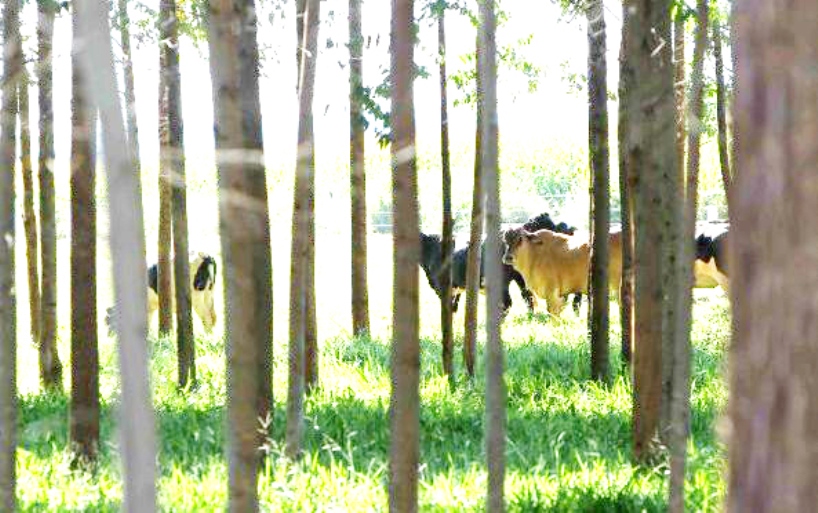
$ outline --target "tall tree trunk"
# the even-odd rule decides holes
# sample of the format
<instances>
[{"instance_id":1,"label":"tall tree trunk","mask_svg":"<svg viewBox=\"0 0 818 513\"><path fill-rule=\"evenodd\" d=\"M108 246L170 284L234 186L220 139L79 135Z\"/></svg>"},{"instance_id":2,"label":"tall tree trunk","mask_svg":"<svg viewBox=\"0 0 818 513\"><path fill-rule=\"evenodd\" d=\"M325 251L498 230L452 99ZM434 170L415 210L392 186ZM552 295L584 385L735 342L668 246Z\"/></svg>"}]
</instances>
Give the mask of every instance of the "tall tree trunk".
<instances>
[{"instance_id":1,"label":"tall tree trunk","mask_svg":"<svg viewBox=\"0 0 818 513\"><path fill-rule=\"evenodd\" d=\"M47 390L61 391L63 384L63 368L59 358L56 342L57 328L57 255L54 177L53 173L54 157L54 149L52 87L53 80L52 65L53 30L56 6L50 2L38 2L38 21L37 26L38 48L38 63L36 70L38 85L39 121L39 150L38 161L41 243L41 287L39 364L42 384Z\"/></svg>"},{"instance_id":2,"label":"tall tree trunk","mask_svg":"<svg viewBox=\"0 0 818 513\"><path fill-rule=\"evenodd\" d=\"M245 164L247 187L246 196L252 198L257 207L253 211L257 226L253 241L253 261L255 265L254 275L258 285L253 295L257 314L258 333L256 337L259 359L257 363L259 375L257 405L257 418L263 420L271 428L273 402L272 379L272 365L273 357L272 338L273 328L272 307L273 303L271 246L267 183L265 173L259 85L259 52L257 40L258 23L254 0L241 0L243 21L240 36L240 96L242 117L242 130L245 152L256 157L247 159Z\"/></svg>"},{"instance_id":3,"label":"tall tree trunk","mask_svg":"<svg viewBox=\"0 0 818 513\"><path fill-rule=\"evenodd\" d=\"M686 73L685 52L685 17L681 8L677 6L674 16L673 31L674 89L676 108L676 149L680 177L679 182L684 184L686 128L686 87L685 77Z\"/></svg>"},{"instance_id":4,"label":"tall tree trunk","mask_svg":"<svg viewBox=\"0 0 818 513\"><path fill-rule=\"evenodd\" d=\"M476 113L475 158L470 237L466 271L466 294L465 325L463 345L465 367L469 378L473 380L475 363L480 280L481 240L483 229L484 219L482 179L482 106L478 101ZM482 77L480 58L477 62L476 87L477 95L482 94ZM480 51L479 33L476 48Z\"/></svg>"},{"instance_id":5,"label":"tall tree trunk","mask_svg":"<svg viewBox=\"0 0 818 513\"><path fill-rule=\"evenodd\" d=\"M86 98L88 81L81 67L81 60L87 49L87 42L80 26L81 9L86 5L78 3L72 6L72 117L71 210L71 326L72 398L70 416L70 437L73 448L80 460L94 461L97 456L99 437L99 372L97 332L96 241L95 169L91 166L92 156L90 136L92 118L87 117L91 110Z\"/></svg>"},{"instance_id":6,"label":"tall tree trunk","mask_svg":"<svg viewBox=\"0 0 818 513\"><path fill-rule=\"evenodd\" d=\"M312 127L312 108L316 67L318 34L320 17L320 0L299 0L297 7L301 18L303 38L299 44L301 61L299 68L299 110L298 155L294 195L290 295L290 351L286 441L286 451L289 458L297 458L301 450L303 423L303 404L305 373L309 365L305 357L306 342L310 319L309 300L315 298L306 291L315 282L309 276L312 271L309 264L310 246L315 243L311 236L315 231L309 227L314 221L311 210L314 200L310 198L314 190L314 139Z\"/></svg>"},{"instance_id":7,"label":"tall tree trunk","mask_svg":"<svg viewBox=\"0 0 818 513\"><path fill-rule=\"evenodd\" d=\"M160 147L160 165L164 176L170 178L172 215L173 268L177 337L178 387L183 389L196 383L195 349L191 308L186 197L186 187L181 96L181 79L179 65L179 54L178 25L175 0L160 0L160 44L161 60L164 64L160 76L160 89L167 118L167 125L163 131Z\"/></svg>"},{"instance_id":8,"label":"tall tree trunk","mask_svg":"<svg viewBox=\"0 0 818 513\"><path fill-rule=\"evenodd\" d=\"M818 138L818 78L814 71L818 56L818 40L813 36L818 17L818 2L796 1L783 8L771 2L737 2L735 15L737 67L735 100L737 173L731 191L733 222L729 260L731 276L730 291L733 308L733 334L729 362L729 411L730 427L727 511L789 512L812 511L818 501L818 454L813 449L818 438L818 372L817 328L818 305L809 293L790 296L784 292L790 290L812 291L818 284L818 235L813 226L818 207L817 180L818 156L813 142Z\"/></svg>"},{"instance_id":9,"label":"tall tree trunk","mask_svg":"<svg viewBox=\"0 0 818 513\"><path fill-rule=\"evenodd\" d=\"M141 171L141 165L138 134L138 121L135 94L135 85L130 37L130 21L127 8L127 0L118 0L118 16L120 35L120 42L123 54L123 71L126 115L127 135L131 156L135 163L137 171Z\"/></svg>"},{"instance_id":10,"label":"tall tree trunk","mask_svg":"<svg viewBox=\"0 0 818 513\"><path fill-rule=\"evenodd\" d=\"M628 2L623 2L622 25L622 32L620 46L620 62L618 124L617 136L620 195L620 217L622 233L622 280L620 288L621 346L621 355L623 364L629 364L632 358L633 336L633 296L634 290L633 267L633 205L631 192L635 178L635 172L629 164L627 144L629 103L633 77L630 71L632 56L627 42L632 38L629 33L631 22L628 15L629 6Z\"/></svg>"},{"instance_id":11,"label":"tall tree trunk","mask_svg":"<svg viewBox=\"0 0 818 513\"><path fill-rule=\"evenodd\" d=\"M350 99L350 158L351 166L350 185L351 199L352 267L351 271L352 285L352 310L353 334L370 333L367 271L367 223L365 157L365 128L361 105L363 94L363 67L362 63L364 38L362 32L361 0L349 0Z\"/></svg>"},{"instance_id":12,"label":"tall tree trunk","mask_svg":"<svg viewBox=\"0 0 818 513\"><path fill-rule=\"evenodd\" d=\"M391 73L392 95L391 124L393 137L391 147L393 179L393 251L394 257L393 292L393 337L391 357L390 452L389 501L390 511L413 512L418 510L419 416L419 375L420 365L419 342L419 285L417 267L420 258L413 84L414 62L413 0L392 0L391 49Z\"/></svg>"},{"instance_id":13,"label":"tall tree trunk","mask_svg":"<svg viewBox=\"0 0 818 513\"><path fill-rule=\"evenodd\" d=\"M13 0L6 3L3 10L3 52L2 97L0 105L0 169L4 170L0 175L0 233L7 235L0 238L0 510L15 511L16 507L17 389L16 378L16 335L15 252L15 167L17 96L17 79L23 67L19 27L20 1Z\"/></svg>"},{"instance_id":14,"label":"tall tree trunk","mask_svg":"<svg viewBox=\"0 0 818 513\"><path fill-rule=\"evenodd\" d=\"M501 226L499 184L497 96L497 52L495 40L496 18L494 2L485 0L480 3L481 20L479 54L482 91L478 91L478 102L481 106L482 124L479 128L482 134L482 178L486 201L486 226L487 232L485 269L487 294L486 392L486 448L488 475L488 488L486 507L488 512L504 512L504 487L505 465L506 391L503 376L504 357L500 329L503 306L502 274L500 230Z\"/></svg>"},{"instance_id":15,"label":"tall tree trunk","mask_svg":"<svg viewBox=\"0 0 818 513\"><path fill-rule=\"evenodd\" d=\"M451 205L451 177L449 143L447 80L445 34L445 5L441 5L438 20L438 51L440 84L441 144L442 204L442 245L441 249L444 265L440 272L441 301L442 360L444 373L449 376L450 385L454 386L455 380L453 358L454 343L453 336L453 328L452 293L451 289L452 279L452 268L451 263L453 251L453 223Z\"/></svg>"},{"instance_id":16,"label":"tall tree trunk","mask_svg":"<svg viewBox=\"0 0 818 513\"><path fill-rule=\"evenodd\" d=\"M690 411L691 324L692 292L694 283L693 264L695 257L691 242L695 237L700 143L703 109L703 67L707 42L708 0L698 0L697 20L691 80L690 98L687 173L683 206L679 211L678 223L682 228L682 234L676 252L679 257L676 263L679 287L676 296L679 303L677 323L673 336L674 344L670 407L669 439L671 468L669 494L669 509L673 512L684 512L684 481L686 458L686 448Z\"/></svg>"},{"instance_id":17,"label":"tall tree trunk","mask_svg":"<svg viewBox=\"0 0 818 513\"><path fill-rule=\"evenodd\" d=\"M609 295L608 284L610 196L609 189L609 161L607 95L606 33L602 0L591 0L587 9L589 55L588 60L589 148L591 174L592 204L591 208L592 248L590 268L590 295L589 321L591 340L591 374L594 379L605 382L610 379L608 346L609 340Z\"/></svg>"},{"instance_id":18,"label":"tall tree trunk","mask_svg":"<svg viewBox=\"0 0 818 513\"><path fill-rule=\"evenodd\" d=\"M121 105L117 89L107 10L102 3L92 0L83 0L80 14L81 32L87 41L81 60L82 69L88 79L89 97L94 98L101 118L104 154L110 194L109 211L111 222L111 251L113 259L116 304L130 306L120 310L118 345L122 390L122 399L119 413L120 437L124 467L124 510L129 511L153 511L156 507L156 455L155 422L149 384L147 347L144 343L147 335L146 275L132 271L144 266L145 242L139 177L126 141Z\"/></svg>"},{"instance_id":19,"label":"tall tree trunk","mask_svg":"<svg viewBox=\"0 0 818 513\"><path fill-rule=\"evenodd\" d=\"M713 44L713 50L715 62L716 86L718 141L719 156L721 171L725 194L727 198L731 179L731 169L727 133L726 110L726 93L724 79L722 48L722 40L721 27L718 19L714 17L712 30Z\"/></svg>"},{"instance_id":20,"label":"tall tree trunk","mask_svg":"<svg viewBox=\"0 0 818 513\"><path fill-rule=\"evenodd\" d=\"M256 50L247 47L254 45L255 24L248 28L247 20L254 19L252 0L210 0L209 31L210 66L213 89L217 159L219 181L222 252L225 266L230 272L223 273L226 293L227 382L228 400L227 413L228 423L227 435L229 474L229 510L234 511L254 511L258 509L257 475L260 458L259 449L262 439L259 422L260 403L267 400L264 381L271 378L270 365L262 361L269 357L272 337L272 284L268 206L264 173L258 172L264 160L258 148L247 148L246 142L262 135L243 132L259 119L259 112L247 112L250 103L258 106L258 98L250 98L258 92L257 77L249 75ZM233 30L237 25L244 28L240 31ZM269 373L261 377L262 369ZM245 158L236 159L237 153Z\"/></svg>"},{"instance_id":21,"label":"tall tree trunk","mask_svg":"<svg viewBox=\"0 0 818 513\"><path fill-rule=\"evenodd\" d=\"M172 98L169 83L172 79L170 68L173 64L171 58L173 52L169 50L170 43L166 34L169 16L176 14L168 12L168 0L160 0L160 13L158 26L160 31L159 46L159 93L158 97L159 127L159 146L160 150L158 187L159 191L158 258L157 268L158 272L157 289L159 300L159 335L167 335L171 332L173 324L173 264L171 257L173 212L172 197L173 166L170 162L172 157L168 154L171 147L173 121L171 117ZM184 260L188 255L180 255Z\"/></svg>"},{"instance_id":22,"label":"tall tree trunk","mask_svg":"<svg viewBox=\"0 0 818 513\"><path fill-rule=\"evenodd\" d=\"M670 325L672 305L663 304L663 297L673 278L666 266L677 238L665 231L673 201L667 201L679 175L676 171L672 51L669 45L656 47L656 39L668 41L670 37L670 1L632 0L626 13L629 29L625 32L629 39L625 44L629 54L624 67L627 83L638 85L630 90L628 101L626 147L628 163L638 174L633 180L634 232L634 258L637 263L634 279L634 348L634 456L639 461L650 456L659 426L662 391L662 367L663 341Z\"/></svg>"},{"instance_id":23,"label":"tall tree trunk","mask_svg":"<svg viewBox=\"0 0 818 513\"><path fill-rule=\"evenodd\" d=\"M21 155L21 164L23 188L23 217L26 242L26 251L29 297L30 331L33 342L40 348L40 304L39 251L37 221L34 202L34 191L31 150L30 144L29 83L28 72L23 66L18 84L18 104L20 123ZM43 361L40 365L41 375L43 374Z\"/></svg>"}]
</instances>

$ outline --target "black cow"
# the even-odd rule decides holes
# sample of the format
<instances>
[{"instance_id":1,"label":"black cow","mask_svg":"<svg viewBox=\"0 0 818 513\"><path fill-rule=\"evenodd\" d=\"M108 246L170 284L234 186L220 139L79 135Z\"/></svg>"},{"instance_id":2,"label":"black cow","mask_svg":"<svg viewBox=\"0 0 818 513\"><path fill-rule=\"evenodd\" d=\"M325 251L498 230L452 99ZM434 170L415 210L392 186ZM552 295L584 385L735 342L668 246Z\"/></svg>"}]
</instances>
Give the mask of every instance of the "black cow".
<instances>
[{"instance_id":1,"label":"black cow","mask_svg":"<svg viewBox=\"0 0 818 513\"><path fill-rule=\"evenodd\" d=\"M421 256L420 265L423 270L432 289L441 297L443 292L440 280L440 274L443 269L442 240L439 235L420 234L421 247ZM518 286L530 312L534 312L536 304L536 297L526 286L524 279L513 267L503 264L502 268L503 274L503 311L507 312L512 304L509 288L511 281L515 282ZM458 307L460 296L466 287L466 271L468 255L468 247L463 247L454 251L451 261L452 271L452 309L456 312ZM536 217L531 219L524 224L527 230L549 229L572 235L576 229L564 223L555 224L546 212ZM480 285L483 289L484 281L485 241L481 246ZM575 295L574 302L574 307L578 312L581 295Z\"/></svg>"}]
</instances>

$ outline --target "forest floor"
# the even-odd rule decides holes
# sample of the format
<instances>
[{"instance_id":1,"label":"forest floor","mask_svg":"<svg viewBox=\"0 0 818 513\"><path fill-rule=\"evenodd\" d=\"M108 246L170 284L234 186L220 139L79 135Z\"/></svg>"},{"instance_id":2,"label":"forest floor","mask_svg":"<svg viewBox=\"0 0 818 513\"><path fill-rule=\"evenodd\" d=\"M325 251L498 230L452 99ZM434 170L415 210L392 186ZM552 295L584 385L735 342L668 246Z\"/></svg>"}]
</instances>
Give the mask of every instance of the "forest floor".
<instances>
[{"instance_id":1,"label":"forest floor","mask_svg":"<svg viewBox=\"0 0 818 513\"><path fill-rule=\"evenodd\" d=\"M586 333L586 303L579 318L568 308L559 319L527 314L516 287L511 290L515 303L503 327L508 398L506 499L509 511L663 511L666 505L668 463L643 468L631 462L631 427L632 405L630 379L619 363L619 318L613 307L611 342L613 385L603 387L590 380L589 346ZM387 510L390 375L389 371L391 310L391 236L375 234L369 239L372 337L350 338L348 259L338 257L348 250L348 242L332 251L319 247L317 272L321 386L306 401L305 455L302 461L289 465L282 455L287 373L287 244L273 247L276 271L274 392L275 410L267 464L261 472L259 490L264 511L378 511ZM175 387L175 341L171 338L157 339L154 317L150 341L152 387L159 428L159 501L163 511L222 511L227 497L227 471L224 448L225 358L221 318L214 334L197 338L198 389L180 394ZM68 451L68 396L38 394L36 351L31 344L21 342L19 379L21 392L18 467L19 507L25 511L118 511L123 496L116 426L116 407L119 395L115 338L100 339L102 414L101 460L93 473L70 470ZM470 385L463 377L460 344L456 348L457 388L452 392L440 370L439 302L421 275L421 456L419 501L422 511L483 510L487 478L483 445L484 385L483 338L479 340L476 381ZM694 307L691 435L686 483L687 508L692 511L721 510L725 491L725 449L716 430L726 403L725 368L729 329L729 303L721 289L696 290ZM59 351L66 366L69 352L68 332L63 322ZM455 320L460 338L463 319L462 308ZM103 306L110 297L106 283L100 301ZM62 286L61 297L68 301L67 286ZM21 313L28 304L21 297Z\"/></svg>"}]
</instances>

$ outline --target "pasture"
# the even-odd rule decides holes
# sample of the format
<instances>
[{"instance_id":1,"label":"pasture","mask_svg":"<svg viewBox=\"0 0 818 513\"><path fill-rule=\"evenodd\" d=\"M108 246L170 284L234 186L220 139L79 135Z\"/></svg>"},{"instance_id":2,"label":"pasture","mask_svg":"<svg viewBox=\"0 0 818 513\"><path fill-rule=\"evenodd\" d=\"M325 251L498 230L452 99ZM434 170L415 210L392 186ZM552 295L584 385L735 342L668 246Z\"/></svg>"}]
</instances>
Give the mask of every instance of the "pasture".
<instances>
[{"instance_id":1,"label":"pasture","mask_svg":"<svg viewBox=\"0 0 818 513\"><path fill-rule=\"evenodd\" d=\"M387 509L389 372L392 278L392 240L389 234L370 233L368 270L372 335L360 338L350 337L348 179L344 163L319 164L317 199L318 232L316 274L320 388L306 400L305 458L292 465L281 456L287 379L287 334L292 174L269 170L274 272L274 435L265 448L271 455L261 473L259 486L262 508L269 511L381 511ZM578 318L568 308L557 321L542 313L529 317L516 286L511 286L514 305L503 326L508 404L506 497L509 511L664 511L668 468L663 460L648 468L631 463L631 381L618 360L618 312L612 308L611 350L615 379L609 388L591 382L585 304ZM92 474L70 470L68 450L68 396L38 394L36 350L29 341L24 266L18 266L20 421L18 460L19 507L25 511L118 511L122 495L115 412L119 391L115 339L108 337L102 319L111 298L104 185L100 185L99 278L102 432L99 464ZM175 338L156 338L155 318L149 339L153 396L159 427L159 501L163 511L213 511L222 509L227 500L227 469L224 450L225 364L222 309L222 266L216 288L219 323L210 337L196 323L199 388L180 394L176 388ZM440 369L439 301L421 274L421 464L420 507L422 511L456 511L483 510L486 479L483 449L483 299L476 379L470 387L462 377L461 345L456 345L457 390L451 391ZM692 429L689 443L686 500L690 511L714 511L721 507L725 491L724 472L726 458L717 428L727 398L724 376L730 321L728 300L719 288L695 291L693 336ZM188 170L191 249L219 254L217 200L214 171ZM60 281L59 348L69 387L68 187L58 185L58 217ZM419 163L424 230L439 232L439 176L432 151ZM368 161L370 213L380 205L390 183L387 153L373 151ZM149 262L155 254L156 220L155 173L145 171L143 185ZM504 200L510 206L524 205L525 174L518 171L503 176ZM456 203L470 192L470 161L464 155L455 163ZM505 151L505 168L547 167L534 156ZM583 170L583 153L570 153L555 166ZM581 202L554 219L580 219L587 210ZM588 190L581 174L570 177L579 194ZM462 336L463 308L455 318L457 337ZM23 263L23 244L16 257Z\"/></svg>"}]
</instances>

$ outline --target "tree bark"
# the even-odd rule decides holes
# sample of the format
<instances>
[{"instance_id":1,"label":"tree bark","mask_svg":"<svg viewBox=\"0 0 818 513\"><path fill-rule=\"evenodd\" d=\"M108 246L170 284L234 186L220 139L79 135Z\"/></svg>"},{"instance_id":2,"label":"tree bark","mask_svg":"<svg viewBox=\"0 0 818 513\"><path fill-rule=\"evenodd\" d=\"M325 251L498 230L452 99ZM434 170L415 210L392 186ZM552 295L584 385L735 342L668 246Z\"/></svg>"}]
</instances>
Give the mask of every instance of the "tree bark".
<instances>
[{"instance_id":1,"label":"tree bark","mask_svg":"<svg viewBox=\"0 0 818 513\"><path fill-rule=\"evenodd\" d=\"M351 166L350 185L351 199L352 267L351 271L352 287L352 310L353 334L370 333L367 271L367 223L365 157L365 128L361 105L363 93L363 67L362 63L364 38L362 32L361 0L349 0L350 97L350 158Z\"/></svg>"},{"instance_id":2,"label":"tree bark","mask_svg":"<svg viewBox=\"0 0 818 513\"><path fill-rule=\"evenodd\" d=\"M117 87L107 10L102 3L92 0L82 0L80 14L80 31L86 39L85 51L81 55L82 69L88 79L88 96L94 99L101 118L104 153L110 194L109 211L111 222L111 253L113 258L116 304L130 306L121 310L118 324L119 358L122 388L122 398L119 410L120 444L124 466L124 511L154 511L156 507L156 455L155 422L149 383L147 348L145 344L147 334L146 275L132 271L144 266L145 242L139 177L127 142Z\"/></svg>"},{"instance_id":3,"label":"tree bark","mask_svg":"<svg viewBox=\"0 0 818 513\"><path fill-rule=\"evenodd\" d=\"M497 86L496 14L493 1L482 0L480 4L481 23L478 59L482 59L480 67L483 89L478 96L478 101L482 106L482 124L479 128L482 134L482 178L486 201L486 224L487 232L485 269L487 294L486 395L486 448L488 475L488 488L486 507L488 512L504 512L505 439L506 421L506 390L503 376L504 358L500 329L503 304L500 226L501 220L500 211L498 148Z\"/></svg>"},{"instance_id":4,"label":"tree bark","mask_svg":"<svg viewBox=\"0 0 818 513\"><path fill-rule=\"evenodd\" d=\"M55 195L53 168L55 155L54 150L52 86L53 81L52 62L53 30L56 7L52 2L38 2L38 22L37 26L38 52L37 78L38 84L39 122L39 147L38 164L41 238L41 287L39 364L42 384L47 390L60 391L63 385L63 367L60 361L56 345L57 325L57 257Z\"/></svg>"},{"instance_id":5,"label":"tree bark","mask_svg":"<svg viewBox=\"0 0 818 513\"><path fill-rule=\"evenodd\" d=\"M287 456L294 459L300 455L303 429L303 401L306 371L309 367L305 354L311 314L308 302L315 297L306 291L315 281L309 277L312 271L309 264L310 246L314 244L314 228L309 228L314 221L311 208L315 201L311 197L314 191L314 142L312 112L317 55L317 46L320 15L320 2L316 0L300 0L297 6L301 18L303 38L299 43L301 62L299 66L299 112L298 155L294 196L290 294L290 359L287 413L286 448Z\"/></svg>"},{"instance_id":6,"label":"tree bark","mask_svg":"<svg viewBox=\"0 0 818 513\"><path fill-rule=\"evenodd\" d=\"M449 376L450 385L454 387L455 379L453 357L454 344L453 329L452 293L451 289L452 279L452 270L451 263L453 252L453 223L451 205L451 177L449 143L448 115L447 72L446 66L445 5L441 5L438 20L438 49L440 88L441 144L442 204L442 232L441 249L444 265L440 271L441 301L442 364L444 373Z\"/></svg>"},{"instance_id":7,"label":"tree bark","mask_svg":"<svg viewBox=\"0 0 818 513\"><path fill-rule=\"evenodd\" d=\"M262 134L243 133L260 117L258 112L248 113L248 102L258 105L256 77L250 75L252 57L244 52L254 45L255 25L246 22L254 17L252 0L210 0L209 31L210 66L213 89L215 128L220 201L220 226L224 267L231 271L223 273L226 293L227 383L227 435L229 478L229 511L254 511L258 509L257 476L262 438L259 422L260 404L271 399L264 394L271 372L261 377L261 370L271 371L266 360L269 356L272 337L272 288L269 223L266 178L258 171L264 163L260 148L247 148L246 143ZM234 30L237 25L244 30Z\"/></svg>"},{"instance_id":8,"label":"tree bark","mask_svg":"<svg viewBox=\"0 0 818 513\"><path fill-rule=\"evenodd\" d=\"M0 175L0 233L5 234L0 240L0 510L15 511L16 505L17 394L16 371L16 336L15 249L15 175L14 171L16 143L17 79L23 67L19 27L20 1L13 0L6 3L3 10L3 54L2 97L0 105L0 169L4 170Z\"/></svg>"},{"instance_id":9,"label":"tree bark","mask_svg":"<svg viewBox=\"0 0 818 513\"><path fill-rule=\"evenodd\" d=\"M655 438L658 433L662 395L662 366L663 342L671 324L673 305L663 304L663 297L673 289L668 263L677 238L666 230L672 209L671 190L679 175L676 167L672 53L669 45L662 43L670 40L669 1L632 0L626 12L629 29L625 31L629 40L625 44L629 54L624 69L627 83L637 85L630 90L628 103L626 145L628 164L637 173L632 182L634 214L634 257L635 261L634 292L634 455L637 460L647 460L653 451Z\"/></svg>"},{"instance_id":10,"label":"tree bark","mask_svg":"<svg viewBox=\"0 0 818 513\"><path fill-rule=\"evenodd\" d=\"M683 206L679 211L679 221L683 234L677 246L678 292L676 296L679 303L677 323L673 336L674 341L673 364L670 403L669 441L671 470L669 492L669 511L674 512L684 512L684 483L686 460L686 447L690 418L690 373L692 353L691 340L692 289L694 285L693 264L695 257L691 241L695 239L695 229L697 206L698 175L700 160L700 140L703 124L701 120L704 111L703 94L703 71L708 29L707 25L709 17L707 0L699 0L697 7L697 24L694 47L689 106L689 121L687 175Z\"/></svg>"},{"instance_id":11,"label":"tree bark","mask_svg":"<svg viewBox=\"0 0 818 513\"><path fill-rule=\"evenodd\" d=\"M393 181L393 248L394 261L393 294L393 337L391 357L392 384L390 406L390 419L391 423L389 495L390 511L413 512L418 510L419 416L419 377L420 365L419 342L419 285L417 269L420 256L413 83L414 73L414 61L413 0L392 0L391 51L391 70L392 98L391 123L393 138L391 146Z\"/></svg>"},{"instance_id":12,"label":"tree bark","mask_svg":"<svg viewBox=\"0 0 818 513\"><path fill-rule=\"evenodd\" d=\"M168 151L171 146L173 120L171 118L171 89L169 85L171 72L170 68L173 64L171 60L172 51L168 51L170 44L165 33L169 18L173 13L168 12L168 0L160 0L160 12L158 25L160 30L159 47L159 93L158 97L159 127L159 146L160 150L158 187L159 191L159 222L158 226L157 289L159 300L158 318L160 335L169 335L173 325L173 263L171 259L171 248L173 240L172 229L173 218L172 195L173 170Z\"/></svg>"},{"instance_id":13,"label":"tree bark","mask_svg":"<svg viewBox=\"0 0 818 513\"><path fill-rule=\"evenodd\" d=\"M29 298L30 332L33 343L39 348L41 344L40 339L40 304L39 251L37 221L34 202L34 191L31 148L29 104L29 81L27 69L23 65L18 83L18 105L20 124L21 165L23 188L23 218L26 243L26 252ZM41 375L43 374L43 361L40 365Z\"/></svg>"},{"instance_id":14,"label":"tree bark","mask_svg":"<svg viewBox=\"0 0 818 513\"><path fill-rule=\"evenodd\" d=\"M674 16L673 31L674 89L676 108L676 147L678 166L680 174L679 181L684 184L686 130L686 98L687 94L686 90L685 35L685 17L678 5Z\"/></svg>"},{"instance_id":15,"label":"tree bark","mask_svg":"<svg viewBox=\"0 0 818 513\"><path fill-rule=\"evenodd\" d=\"M596 380L607 383L610 379L608 346L609 316L608 266L609 256L609 224L610 213L607 87L606 33L602 0L591 0L587 9L589 55L588 60L589 148L592 200L591 205L592 249L590 266L589 323L591 339L591 375Z\"/></svg>"},{"instance_id":16,"label":"tree bark","mask_svg":"<svg viewBox=\"0 0 818 513\"><path fill-rule=\"evenodd\" d=\"M818 204L817 154L813 143L818 137L818 78L813 70L818 58L818 40L813 36L818 17L818 3L800 0L783 9L771 2L736 2L735 7L736 50L735 143L737 172L731 189L732 234L729 259L731 276L730 292L733 309L733 334L729 359L729 467L727 511L789 512L813 510L818 499L818 454L813 449L818 438L818 372L818 349L816 345L818 305L810 293L789 296L785 290L813 290L818 284L817 232L813 228Z\"/></svg>"},{"instance_id":17,"label":"tree bark","mask_svg":"<svg viewBox=\"0 0 818 513\"><path fill-rule=\"evenodd\" d=\"M140 148L138 137L138 120L135 93L135 85L130 37L130 21L127 9L127 0L118 0L118 11L120 35L120 42L123 54L123 61L122 65L124 82L124 91L126 115L127 135L131 156L134 161L137 171L141 170Z\"/></svg>"},{"instance_id":18,"label":"tree bark","mask_svg":"<svg viewBox=\"0 0 818 513\"><path fill-rule=\"evenodd\" d=\"M179 52L178 25L175 0L160 0L160 51L163 64L160 75L160 97L164 98L163 107L167 116L167 125L162 132L163 136L160 140L160 163L163 175L170 180L172 241L174 255L173 268L177 337L177 376L179 389L183 389L196 383L195 346L191 307L188 249L188 235L186 197L186 186L181 95L181 79L179 65Z\"/></svg>"},{"instance_id":19,"label":"tree bark","mask_svg":"<svg viewBox=\"0 0 818 513\"><path fill-rule=\"evenodd\" d=\"M475 374L474 368L475 364L479 293L480 283L481 238L483 231L484 217L482 179L482 107L478 101L476 112L475 158L470 237L469 241L466 272L466 298L464 339L463 341L464 363L469 379L473 379ZM476 90L478 98L482 93L482 75L480 67L479 50L480 44L479 33L476 47L478 52L476 82Z\"/></svg>"},{"instance_id":20,"label":"tree bark","mask_svg":"<svg viewBox=\"0 0 818 513\"><path fill-rule=\"evenodd\" d=\"M87 51L87 42L81 30L80 20L84 3L73 4L72 15L72 109L71 215L71 341L72 378L71 383L70 439L72 447L80 461L96 461L99 441L99 368L97 331L96 248L96 233L95 170L92 165L91 124L93 118L88 117L91 109L86 96L88 81L81 66L82 53Z\"/></svg>"},{"instance_id":21,"label":"tree bark","mask_svg":"<svg viewBox=\"0 0 818 513\"><path fill-rule=\"evenodd\" d=\"M723 60L722 51L722 37L720 24L717 18L713 20L713 50L715 63L716 85L717 115L719 156L721 172L725 193L725 197L728 197L729 188L731 180L731 170L727 132L726 111L726 90L724 80Z\"/></svg>"},{"instance_id":22,"label":"tree bark","mask_svg":"<svg viewBox=\"0 0 818 513\"><path fill-rule=\"evenodd\" d=\"M622 33L620 45L620 66L618 120L618 155L620 198L620 218L622 230L622 279L620 290L621 346L621 357L624 364L631 364L633 341L633 296L634 292L633 265L633 205L631 192L635 178L634 169L629 164L627 145L629 103L633 77L630 69L632 58L628 42L631 38L629 33L631 21L628 16L629 4L623 1L622 26Z\"/></svg>"}]
</instances>

